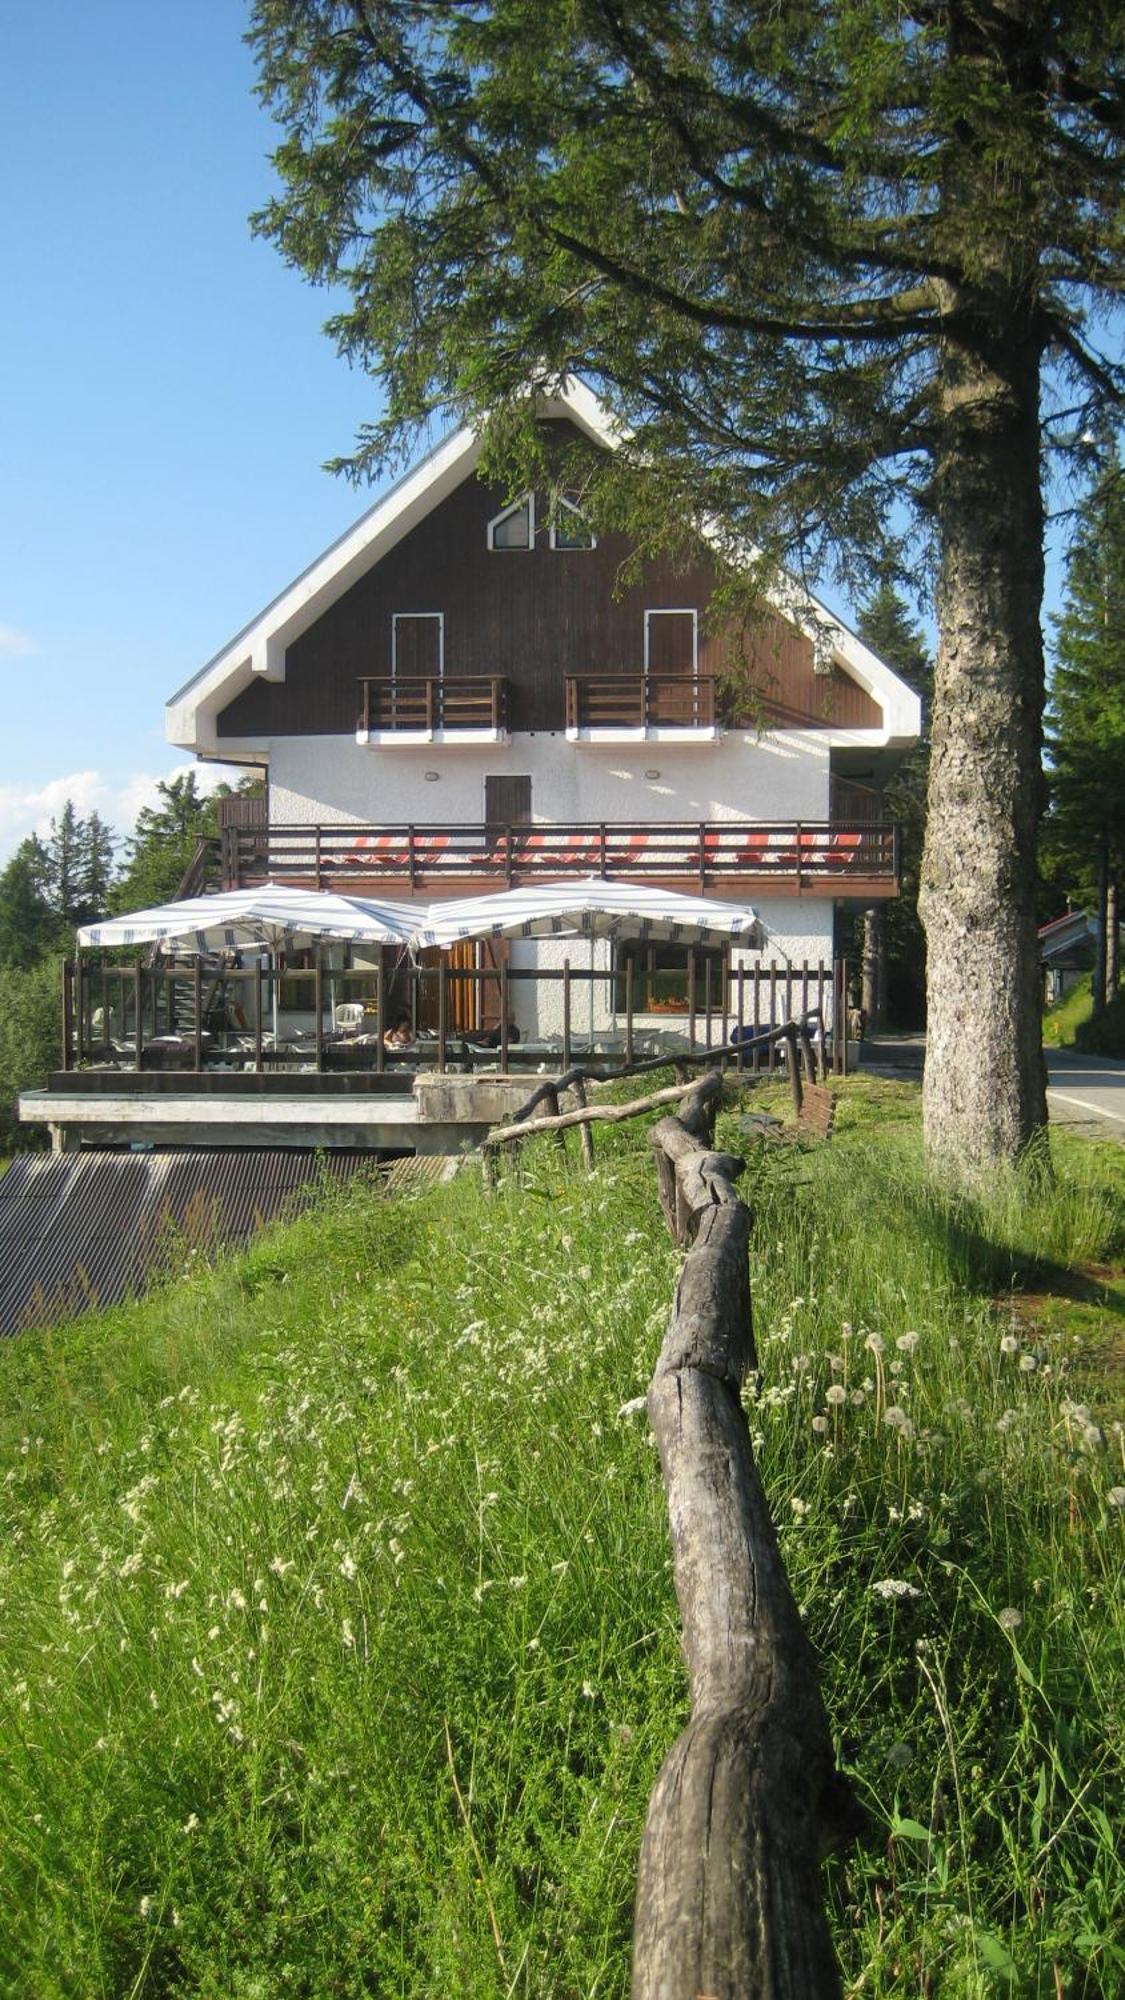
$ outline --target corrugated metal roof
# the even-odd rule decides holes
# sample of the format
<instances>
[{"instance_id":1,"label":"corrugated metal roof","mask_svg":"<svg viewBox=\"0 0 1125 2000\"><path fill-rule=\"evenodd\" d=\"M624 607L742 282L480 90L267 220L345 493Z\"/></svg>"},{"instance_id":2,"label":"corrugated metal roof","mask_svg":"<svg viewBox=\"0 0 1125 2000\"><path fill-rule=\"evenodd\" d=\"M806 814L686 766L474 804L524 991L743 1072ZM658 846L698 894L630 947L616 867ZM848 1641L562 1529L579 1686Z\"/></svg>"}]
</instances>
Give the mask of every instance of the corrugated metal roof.
<instances>
[{"instance_id":1,"label":"corrugated metal roof","mask_svg":"<svg viewBox=\"0 0 1125 2000\"><path fill-rule=\"evenodd\" d=\"M325 1183L340 1183L362 1169L378 1170L379 1160L369 1151L234 1148L227 1150L172 1151L131 1154L95 1151L63 1156L18 1156L0 1180L0 1335L69 1318L93 1305L110 1305L140 1293L167 1260L173 1244L211 1254L221 1245L244 1241L261 1225L303 1207Z\"/></svg>"}]
</instances>

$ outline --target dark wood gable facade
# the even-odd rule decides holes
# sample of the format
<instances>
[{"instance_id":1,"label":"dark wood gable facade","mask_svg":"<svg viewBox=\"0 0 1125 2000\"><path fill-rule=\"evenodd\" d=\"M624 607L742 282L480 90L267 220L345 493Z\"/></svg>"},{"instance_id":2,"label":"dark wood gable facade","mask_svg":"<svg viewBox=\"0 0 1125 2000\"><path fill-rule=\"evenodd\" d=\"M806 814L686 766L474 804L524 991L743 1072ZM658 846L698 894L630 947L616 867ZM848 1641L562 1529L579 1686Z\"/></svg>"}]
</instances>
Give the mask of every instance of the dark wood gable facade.
<instances>
[{"instance_id":1,"label":"dark wood gable facade","mask_svg":"<svg viewBox=\"0 0 1125 2000\"><path fill-rule=\"evenodd\" d=\"M750 679L761 703L726 708L726 719L734 724L766 718L784 726L879 727L879 705L843 672L815 673L812 643L772 613L746 635L716 630L707 615L717 576L708 563L649 562L640 581L618 587L629 544L620 536L603 537L594 548L553 547L545 502L536 507L532 547L489 547L489 525L503 514L509 495L471 475L349 589L287 650L284 682L258 681L231 701L217 719L220 738L354 733L362 706L361 680L411 676L503 679L508 727L513 732L561 732L566 725L566 677L641 676Z\"/></svg>"}]
</instances>

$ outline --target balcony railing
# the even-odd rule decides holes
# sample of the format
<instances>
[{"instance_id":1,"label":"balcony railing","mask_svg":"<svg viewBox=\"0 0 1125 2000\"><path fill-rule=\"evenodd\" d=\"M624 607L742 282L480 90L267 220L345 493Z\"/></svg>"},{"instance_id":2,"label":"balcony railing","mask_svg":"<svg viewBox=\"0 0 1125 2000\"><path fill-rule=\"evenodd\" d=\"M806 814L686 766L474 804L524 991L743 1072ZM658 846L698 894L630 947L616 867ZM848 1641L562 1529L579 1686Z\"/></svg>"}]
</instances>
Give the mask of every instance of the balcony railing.
<instances>
[{"instance_id":1,"label":"balcony railing","mask_svg":"<svg viewBox=\"0 0 1125 2000\"><path fill-rule=\"evenodd\" d=\"M369 882L425 887L438 895L464 881L504 884L595 873L620 878L665 880L703 887L734 880L761 884L760 894L776 884L782 892L893 895L898 885L897 827L883 822L653 822L534 825L447 824L443 825L271 825L266 828L229 828L224 838L224 872L228 888L270 879L347 891Z\"/></svg>"},{"instance_id":2,"label":"balcony railing","mask_svg":"<svg viewBox=\"0 0 1125 2000\"><path fill-rule=\"evenodd\" d=\"M712 675L672 677L621 673L595 676L566 676L566 729L575 731L617 728L712 728L716 720L715 679Z\"/></svg>"},{"instance_id":3,"label":"balcony railing","mask_svg":"<svg viewBox=\"0 0 1125 2000\"><path fill-rule=\"evenodd\" d=\"M502 732L507 728L507 681L500 677L470 676L458 678L414 677L360 678L361 708L357 728L360 733L425 732L475 730Z\"/></svg>"}]
</instances>

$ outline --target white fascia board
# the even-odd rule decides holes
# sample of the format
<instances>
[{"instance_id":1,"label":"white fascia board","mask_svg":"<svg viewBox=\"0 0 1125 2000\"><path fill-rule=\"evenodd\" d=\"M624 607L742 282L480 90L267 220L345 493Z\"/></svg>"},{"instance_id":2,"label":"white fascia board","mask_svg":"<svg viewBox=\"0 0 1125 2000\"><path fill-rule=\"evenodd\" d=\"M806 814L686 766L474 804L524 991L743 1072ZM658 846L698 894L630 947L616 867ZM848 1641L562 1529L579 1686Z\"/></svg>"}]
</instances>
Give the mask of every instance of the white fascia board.
<instances>
[{"instance_id":1,"label":"white fascia board","mask_svg":"<svg viewBox=\"0 0 1125 2000\"><path fill-rule=\"evenodd\" d=\"M830 733L840 745L855 742L907 750L920 738L922 726L921 700L918 694L806 588L787 576L780 584L766 590L767 599L818 648L826 649L834 663L858 683L883 710L883 727L879 730L842 730Z\"/></svg>"},{"instance_id":2,"label":"white fascia board","mask_svg":"<svg viewBox=\"0 0 1125 2000\"><path fill-rule=\"evenodd\" d=\"M216 752L220 746L216 725L218 713L257 677L278 682L284 679L285 650L473 471L480 454L480 439L465 427L436 447L313 563L249 625L166 703L165 733L169 742L201 754Z\"/></svg>"}]
</instances>

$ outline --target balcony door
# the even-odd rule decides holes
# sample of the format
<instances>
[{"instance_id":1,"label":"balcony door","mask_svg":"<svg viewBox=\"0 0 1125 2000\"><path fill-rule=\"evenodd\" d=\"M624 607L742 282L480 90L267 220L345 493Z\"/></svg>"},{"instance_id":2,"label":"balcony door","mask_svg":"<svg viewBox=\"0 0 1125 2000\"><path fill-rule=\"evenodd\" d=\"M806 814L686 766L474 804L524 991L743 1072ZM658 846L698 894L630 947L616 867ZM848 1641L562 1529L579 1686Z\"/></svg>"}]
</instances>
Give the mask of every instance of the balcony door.
<instances>
[{"instance_id":1,"label":"balcony door","mask_svg":"<svg viewBox=\"0 0 1125 2000\"><path fill-rule=\"evenodd\" d=\"M439 679L443 676L444 656L443 615L439 612L393 613L392 631L391 678L395 682L413 679Z\"/></svg>"},{"instance_id":2,"label":"balcony door","mask_svg":"<svg viewBox=\"0 0 1125 2000\"><path fill-rule=\"evenodd\" d=\"M698 636L698 614L694 608L648 609L644 614L644 654L646 685L646 721L651 724L692 725L699 723Z\"/></svg>"}]
</instances>

